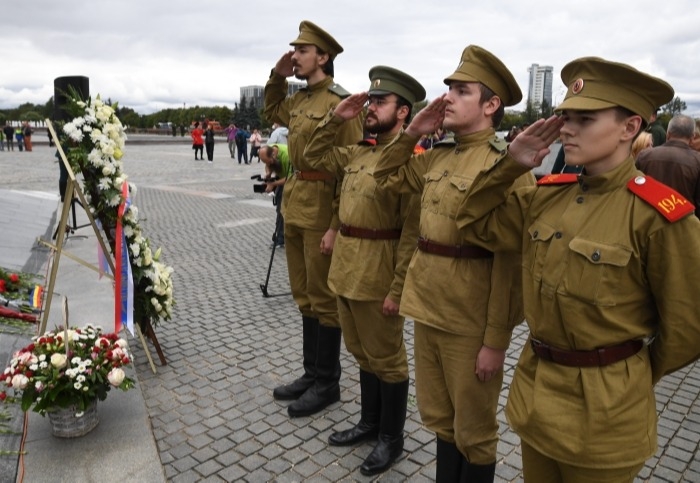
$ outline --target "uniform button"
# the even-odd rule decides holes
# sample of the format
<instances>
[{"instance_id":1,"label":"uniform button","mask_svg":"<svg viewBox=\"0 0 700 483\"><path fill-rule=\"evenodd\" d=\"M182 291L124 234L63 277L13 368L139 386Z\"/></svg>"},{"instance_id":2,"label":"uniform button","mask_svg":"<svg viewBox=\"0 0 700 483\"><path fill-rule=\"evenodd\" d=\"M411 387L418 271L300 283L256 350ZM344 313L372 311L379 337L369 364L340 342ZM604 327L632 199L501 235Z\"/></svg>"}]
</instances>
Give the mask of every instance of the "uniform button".
<instances>
[{"instance_id":1,"label":"uniform button","mask_svg":"<svg viewBox=\"0 0 700 483\"><path fill-rule=\"evenodd\" d=\"M364 170L365 168L366 167L362 166L361 165L360 170Z\"/></svg>"},{"instance_id":2,"label":"uniform button","mask_svg":"<svg viewBox=\"0 0 700 483\"><path fill-rule=\"evenodd\" d=\"M537 238L539 233L538 232L536 229L533 233L533 237L536 238Z\"/></svg>"},{"instance_id":3,"label":"uniform button","mask_svg":"<svg viewBox=\"0 0 700 483\"><path fill-rule=\"evenodd\" d=\"M589 188L588 185L583 184L582 186L581 184L581 190L585 192L588 191Z\"/></svg>"},{"instance_id":4,"label":"uniform button","mask_svg":"<svg viewBox=\"0 0 700 483\"><path fill-rule=\"evenodd\" d=\"M578 204L582 204L584 202L584 198L582 197L578 197L576 200L576 201Z\"/></svg>"},{"instance_id":5,"label":"uniform button","mask_svg":"<svg viewBox=\"0 0 700 483\"><path fill-rule=\"evenodd\" d=\"M466 189L466 183L461 183L460 186L461 189Z\"/></svg>"},{"instance_id":6,"label":"uniform button","mask_svg":"<svg viewBox=\"0 0 700 483\"><path fill-rule=\"evenodd\" d=\"M446 169L443 173L443 177L444 175L445 177L448 176L449 173Z\"/></svg>"},{"instance_id":7,"label":"uniform button","mask_svg":"<svg viewBox=\"0 0 700 483\"><path fill-rule=\"evenodd\" d=\"M556 232L555 234L555 238L560 239L561 239L563 235L562 234L561 232Z\"/></svg>"},{"instance_id":8,"label":"uniform button","mask_svg":"<svg viewBox=\"0 0 700 483\"><path fill-rule=\"evenodd\" d=\"M642 185L646 183L646 181L645 177L641 176L637 176L634 181L636 185Z\"/></svg>"},{"instance_id":9,"label":"uniform button","mask_svg":"<svg viewBox=\"0 0 700 483\"><path fill-rule=\"evenodd\" d=\"M599 250L595 250L591 257L593 261L599 261L601 256Z\"/></svg>"}]
</instances>

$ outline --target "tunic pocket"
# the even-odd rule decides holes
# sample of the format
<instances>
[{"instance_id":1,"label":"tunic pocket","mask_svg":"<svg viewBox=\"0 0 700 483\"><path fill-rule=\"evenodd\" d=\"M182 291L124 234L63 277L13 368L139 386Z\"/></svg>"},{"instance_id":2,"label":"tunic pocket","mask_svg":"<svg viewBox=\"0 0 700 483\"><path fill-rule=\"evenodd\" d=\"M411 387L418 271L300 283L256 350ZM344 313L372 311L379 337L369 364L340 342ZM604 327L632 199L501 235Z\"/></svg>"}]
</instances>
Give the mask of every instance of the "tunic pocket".
<instances>
[{"instance_id":1,"label":"tunic pocket","mask_svg":"<svg viewBox=\"0 0 700 483\"><path fill-rule=\"evenodd\" d=\"M376 197L377 183L368 171L362 167L358 166L346 166L344 169L345 173L342 186L342 192L352 196L362 196L374 200Z\"/></svg>"},{"instance_id":2,"label":"tunic pocket","mask_svg":"<svg viewBox=\"0 0 700 483\"><path fill-rule=\"evenodd\" d=\"M578 238L573 238L569 244L570 254L568 267L562 284L563 294L574 297L587 303L599 306L614 306L617 302L617 295L622 277L630 260L632 253L631 248Z\"/></svg>"},{"instance_id":3,"label":"tunic pocket","mask_svg":"<svg viewBox=\"0 0 700 483\"><path fill-rule=\"evenodd\" d=\"M524 253L523 260L524 267L530 271L534 280L538 282L542 281L543 270L551 240L556 230L551 226L539 221L529 227L528 231L530 238L530 248Z\"/></svg>"}]
</instances>

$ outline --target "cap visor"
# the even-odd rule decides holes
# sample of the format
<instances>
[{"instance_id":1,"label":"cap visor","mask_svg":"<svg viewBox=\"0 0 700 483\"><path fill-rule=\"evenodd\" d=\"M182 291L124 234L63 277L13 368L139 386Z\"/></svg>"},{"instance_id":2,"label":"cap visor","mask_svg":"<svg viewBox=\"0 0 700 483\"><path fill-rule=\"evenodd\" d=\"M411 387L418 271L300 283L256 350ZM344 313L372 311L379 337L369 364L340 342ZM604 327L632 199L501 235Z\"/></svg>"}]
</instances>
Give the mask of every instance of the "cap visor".
<instances>
[{"instance_id":1,"label":"cap visor","mask_svg":"<svg viewBox=\"0 0 700 483\"><path fill-rule=\"evenodd\" d=\"M460 72L456 72L448 77L444 79L444 84L448 85L452 82L478 82L480 81L473 77Z\"/></svg>"},{"instance_id":2,"label":"cap visor","mask_svg":"<svg viewBox=\"0 0 700 483\"><path fill-rule=\"evenodd\" d=\"M553 110L557 113L559 113L564 110L576 110L591 111L605 109L618 106L616 104L597 99L584 97L571 97L566 99Z\"/></svg>"}]
</instances>

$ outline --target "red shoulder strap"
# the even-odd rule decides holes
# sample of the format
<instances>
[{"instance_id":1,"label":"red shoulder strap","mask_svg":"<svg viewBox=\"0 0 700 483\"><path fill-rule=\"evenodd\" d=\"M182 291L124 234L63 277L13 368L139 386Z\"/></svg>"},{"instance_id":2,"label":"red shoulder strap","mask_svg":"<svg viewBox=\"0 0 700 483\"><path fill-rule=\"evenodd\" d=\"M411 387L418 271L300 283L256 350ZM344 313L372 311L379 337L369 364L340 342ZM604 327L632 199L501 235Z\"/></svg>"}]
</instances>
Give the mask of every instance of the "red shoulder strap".
<instances>
[{"instance_id":1,"label":"red shoulder strap","mask_svg":"<svg viewBox=\"0 0 700 483\"><path fill-rule=\"evenodd\" d=\"M359 145L368 145L375 146L376 144L376 139L372 138L365 138L358 142Z\"/></svg>"},{"instance_id":2,"label":"red shoulder strap","mask_svg":"<svg viewBox=\"0 0 700 483\"><path fill-rule=\"evenodd\" d=\"M577 182L579 175L574 173L562 173L560 174L552 174L546 175L539 179L537 183L539 185L554 185L569 184Z\"/></svg>"},{"instance_id":3,"label":"red shoulder strap","mask_svg":"<svg viewBox=\"0 0 700 483\"><path fill-rule=\"evenodd\" d=\"M640 198L652 206L670 222L674 222L682 218L695 211L694 205L672 188L660 182L649 176L643 176L639 175L627 182L627 188Z\"/></svg>"}]
</instances>

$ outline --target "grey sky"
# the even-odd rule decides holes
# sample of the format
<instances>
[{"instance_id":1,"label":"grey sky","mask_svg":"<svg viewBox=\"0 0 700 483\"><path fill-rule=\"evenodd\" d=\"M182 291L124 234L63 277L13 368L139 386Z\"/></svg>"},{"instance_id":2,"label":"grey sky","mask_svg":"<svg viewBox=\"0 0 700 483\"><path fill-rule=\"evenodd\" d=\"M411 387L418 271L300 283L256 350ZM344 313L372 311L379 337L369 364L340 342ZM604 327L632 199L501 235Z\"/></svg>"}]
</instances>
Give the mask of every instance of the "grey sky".
<instances>
[{"instance_id":1,"label":"grey sky","mask_svg":"<svg viewBox=\"0 0 700 483\"><path fill-rule=\"evenodd\" d=\"M471 2L463 0L430 1L426 0L385 1L381 0L263 0L259 1L177 0L62 1L37 0L3 5L0 26L0 108L15 107L24 102L45 103L53 94L53 78L80 74L90 78L90 91L146 114L167 107L219 104L232 107L238 100L241 85L264 85L271 69L297 35L299 22L307 18L329 31L346 50L336 60L336 81L352 92L368 89L368 68L378 64L390 65L414 75L426 88L430 99L446 91L442 79L453 72L465 46L477 43L497 55L509 67L527 96L528 68L532 63L554 66L555 80L553 94L555 103L562 100L563 88L559 75L562 67L573 58L593 55L625 63L667 80L688 107L687 114L700 118L700 34L700 9L691 0L588 0L580 3L557 0Z\"/></svg>"}]
</instances>

